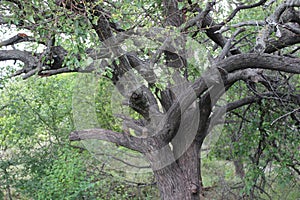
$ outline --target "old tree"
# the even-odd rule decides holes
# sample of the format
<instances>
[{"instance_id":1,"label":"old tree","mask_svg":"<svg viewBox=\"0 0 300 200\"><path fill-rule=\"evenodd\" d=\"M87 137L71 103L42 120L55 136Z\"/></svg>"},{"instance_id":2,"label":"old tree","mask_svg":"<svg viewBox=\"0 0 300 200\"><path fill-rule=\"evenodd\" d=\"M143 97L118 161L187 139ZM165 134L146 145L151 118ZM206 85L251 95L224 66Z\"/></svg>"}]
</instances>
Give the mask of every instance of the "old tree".
<instances>
[{"instance_id":1,"label":"old tree","mask_svg":"<svg viewBox=\"0 0 300 200\"><path fill-rule=\"evenodd\" d=\"M120 1L106 0L66 0L46 1L34 0L30 1L2 0L0 4L0 23L6 39L0 42L0 61L11 60L20 64L15 70L6 70L3 76L28 78L37 77L46 77L68 72L90 73L110 80L122 97L122 103L134 111L128 117L120 113L115 116L123 120L123 132L118 132L93 127L72 132L69 137L71 141L95 139L114 143L140 153L149 163L153 171L162 199L199 199L203 192L200 165L200 151L205 139L215 127L221 124L235 124L237 128L231 132L257 134L257 146L249 157L253 165L265 168L273 160L283 164L293 173L299 175L300 171L297 151L282 145L278 138L288 139L292 135L296 136L300 122L299 110L300 100L299 86L300 62L300 0L292 0L210 1L206 2L193 0L124 0ZM229 158L234 162L237 172L242 178L245 176L242 162L237 152L236 158ZM259 120L251 130L243 131L243 124L252 120L248 112L252 112L253 120L258 114ZM266 126L279 126L278 131L285 135L277 138ZM250 190L242 196L255 195L251 192L254 188L264 191L256 179ZM234 144L242 135L225 134L230 139L224 141ZM279 151L269 153L267 159L265 151L271 147ZM295 137L293 145L298 146L299 137ZM286 157L280 157L282 148ZM284 134L287 129L289 134Z\"/></svg>"}]
</instances>

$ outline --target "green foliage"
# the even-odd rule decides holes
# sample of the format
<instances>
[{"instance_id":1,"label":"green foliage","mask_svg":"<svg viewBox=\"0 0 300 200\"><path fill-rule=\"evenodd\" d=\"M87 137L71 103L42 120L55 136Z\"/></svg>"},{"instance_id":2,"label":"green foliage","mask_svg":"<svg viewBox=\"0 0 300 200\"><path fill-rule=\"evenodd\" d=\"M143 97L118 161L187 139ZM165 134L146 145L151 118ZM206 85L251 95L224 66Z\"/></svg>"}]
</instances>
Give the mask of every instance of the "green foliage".
<instances>
[{"instance_id":1,"label":"green foliage","mask_svg":"<svg viewBox=\"0 0 300 200\"><path fill-rule=\"evenodd\" d=\"M222 159L233 161L239 160L244 165L245 176L242 180L243 185L240 190L240 195L248 195L254 197L263 196L267 197L267 193L272 196L272 199L278 199L282 198L282 194L276 190L284 191L287 195L283 198L288 199L294 199L296 189L300 183L297 177L299 166L296 162L300 159L299 146L300 141L299 132L294 125L292 120L288 117L281 120L275 121L284 115L287 111L280 106L282 102L266 100L262 100L258 105L251 105L235 110L235 112L228 114L228 118L232 122L225 125L225 128L216 147L210 156L213 158ZM228 96L231 100L243 98L243 94L229 92ZM295 109L295 105L289 104L285 106L287 110L291 110ZM242 83L239 87L245 87ZM259 86L255 89L260 90ZM238 183L237 179L235 182Z\"/></svg>"},{"instance_id":2,"label":"green foliage","mask_svg":"<svg viewBox=\"0 0 300 200\"><path fill-rule=\"evenodd\" d=\"M72 81L69 76L64 76L60 77L54 77L48 80L44 79L31 79L25 84L17 80L13 80L8 84L6 84L5 89L1 91L1 102L5 105L0 114L0 121L1 133L0 135L1 147L4 157L0 160L2 172L7 173L8 178L5 185L9 185L14 187L19 191L27 190L31 187L24 188L23 181L31 178L33 179L37 176L41 176L45 174L45 170L52 163L55 158L57 148L62 146L67 140L66 134L72 130L71 111L71 94L72 89L71 85ZM64 98L66 102L62 101Z\"/></svg>"},{"instance_id":3,"label":"green foliage","mask_svg":"<svg viewBox=\"0 0 300 200\"><path fill-rule=\"evenodd\" d=\"M104 172L99 168L102 164L92 158L88 152L81 149L82 143L73 143L77 148L70 146L68 139L69 133L74 129L72 100L74 99L74 87L78 86L76 74L67 74L43 79L39 78L32 78L25 82L18 80L12 80L4 84L4 88L1 92L0 128L1 132L0 136L1 148L0 171L0 194L7 195L9 187L13 198L22 199L112 199L139 198L139 194L145 200L149 193L155 194L155 189L150 186L141 189L134 186L130 186L124 181L126 177L116 176L116 172L112 172L113 175ZM98 123L101 127L118 131L120 130L119 124L115 121L111 108L111 86L109 82L101 79L96 82L96 102L95 107Z\"/></svg>"},{"instance_id":4,"label":"green foliage","mask_svg":"<svg viewBox=\"0 0 300 200\"><path fill-rule=\"evenodd\" d=\"M89 197L89 190L94 187L94 184L86 174L86 168L83 159L80 159L81 155L77 152L68 148L59 147L61 148L56 152L57 156L51 161L53 162L47 164L43 170L43 174L38 173L29 180L22 180L21 183L20 189L27 193L29 197L36 199L78 199L86 197Z\"/></svg>"}]
</instances>

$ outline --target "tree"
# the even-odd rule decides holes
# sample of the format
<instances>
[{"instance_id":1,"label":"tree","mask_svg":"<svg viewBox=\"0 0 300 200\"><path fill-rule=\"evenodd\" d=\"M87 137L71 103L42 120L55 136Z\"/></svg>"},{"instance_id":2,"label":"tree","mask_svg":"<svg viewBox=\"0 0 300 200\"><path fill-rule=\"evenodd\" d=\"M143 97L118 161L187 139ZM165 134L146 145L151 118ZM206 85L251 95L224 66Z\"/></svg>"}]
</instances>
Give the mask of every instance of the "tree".
<instances>
[{"instance_id":1,"label":"tree","mask_svg":"<svg viewBox=\"0 0 300 200\"><path fill-rule=\"evenodd\" d=\"M243 3L243 1L210 1L205 6L202 2L177 0L147 1L86 1L58 0L54 2L35 1L25 2L14 0L1 1L0 24L7 28L6 34L11 33L10 38L1 42L0 47L12 46L21 43L28 43L26 51L14 48L10 50L0 50L0 61L13 60L21 61L20 69L9 75L11 77L21 76L25 79L36 75L42 77L71 72L93 72L96 76L100 74L111 81L123 98L123 103L135 112L128 116L118 115L123 121L123 132L96 128L77 130L69 134L72 141L95 139L111 142L142 154L149 162L154 174L162 199L199 199L202 187L200 164L200 151L204 140L216 125L224 123L223 117L225 113L229 114L242 107L254 104L262 105L266 101L278 102L286 113L276 119L273 123L291 117L288 122L299 126L299 81L296 75L300 73L299 45L300 41L300 1L292 0L278 2L265 0ZM241 90L246 92L237 98L226 99L225 92ZM287 165L299 174L299 163L292 160ZM263 149L258 147L258 152L253 158L254 163L258 163ZM203 71L204 60L209 60L209 67ZM261 13L254 19L250 12L257 12ZM203 47L207 47L208 59L204 54ZM267 137L262 125L258 129ZM222 100L232 100L224 105ZM13 29L20 33L13 36ZM27 34L18 30L28 30ZM268 111L261 109L264 114ZM92 91L88 87L86 92Z\"/></svg>"}]
</instances>

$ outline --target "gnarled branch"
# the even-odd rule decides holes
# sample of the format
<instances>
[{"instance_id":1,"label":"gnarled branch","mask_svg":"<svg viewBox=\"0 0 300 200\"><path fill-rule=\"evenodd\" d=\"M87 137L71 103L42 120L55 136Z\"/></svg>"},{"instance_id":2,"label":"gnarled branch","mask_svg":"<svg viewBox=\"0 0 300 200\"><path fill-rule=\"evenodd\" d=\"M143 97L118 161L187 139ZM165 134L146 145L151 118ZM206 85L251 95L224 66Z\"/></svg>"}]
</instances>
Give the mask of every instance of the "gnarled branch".
<instances>
[{"instance_id":1,"label":"gnarled branch","mask_svg":"<svg viewBox=\"0 0 300 200\"><path fill-rule=\"evenodd\" d=\"M144 140L141 138L137 138L133 136L116 132L109 130L107 130L98 128L96 129L88 129L76 131L71 132L69 136L70 141L76 141L93 139L97 140L101 140L111 142L125 147L142 153L146 151Z\"/></svg>"}]
</instances>

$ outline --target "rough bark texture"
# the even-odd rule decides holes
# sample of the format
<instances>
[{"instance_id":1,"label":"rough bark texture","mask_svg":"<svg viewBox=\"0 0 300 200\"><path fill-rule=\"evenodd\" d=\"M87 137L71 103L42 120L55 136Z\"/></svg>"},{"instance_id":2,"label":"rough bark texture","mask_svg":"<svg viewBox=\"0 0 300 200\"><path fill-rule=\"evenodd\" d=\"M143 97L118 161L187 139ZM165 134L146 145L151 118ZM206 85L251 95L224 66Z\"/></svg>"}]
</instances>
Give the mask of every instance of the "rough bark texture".
<instances>
[{"instance_id":1,"label":"rough bark texture","mask_svg":"<svg viewBox=\"0 0 300 200\"><path fill-rule=\"evenodd\" d=\"M189 184L185 176L181 170L177 163L172 163L172 164L162 169L154 171L154 175L157 181L159 190L161 194L161 198L165 200L186 200L195 199L193 198L192 197L192 193L189 189Z\"/></svg>"},{"instance_id":2,"label":"rough bark texture","mask_svg":"<svg viewBox=\"0 0 300 200\"><path fill-rule=\"evenodd\" d=\"M195 142L190 146L180 158L168 165L160 169L154 170L154 175L157 181L158 187L160 191L162 199L167 200L198 200L200 197L200 190L201 186L200 175L200 167L199 148L199 144ZM156 157L151 156L147 158L153 163L163 160L160 156ZM167 159L173 158L174 156L173 152L169 150L169 154L165 154L164 156L168 157Z\"/></svg>"}]
</instances>

